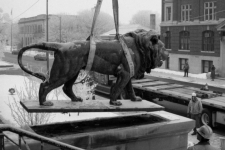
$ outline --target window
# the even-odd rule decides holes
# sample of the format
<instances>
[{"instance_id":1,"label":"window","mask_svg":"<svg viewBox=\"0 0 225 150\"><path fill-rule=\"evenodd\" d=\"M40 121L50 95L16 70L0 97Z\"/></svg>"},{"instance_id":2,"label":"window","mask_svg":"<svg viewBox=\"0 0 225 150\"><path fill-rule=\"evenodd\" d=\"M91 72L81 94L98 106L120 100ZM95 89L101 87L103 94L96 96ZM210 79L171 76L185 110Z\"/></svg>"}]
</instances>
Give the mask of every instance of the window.
<instances>
[{"instance_id":1,"label":"window","mask_svg":"<svg viewBox=\"0 0 225 150\"><path fill-rule=\"evenodd\" d=\"M30 24L28 27L28 35L30 32Z\"/></svg>"},{"instance_id":2,"label":"window","mask_svg":"<svg viewBox=\"0 0 225 150\"><path fill-rule=\"evenodd\" d=\"M40 27L40 32L43 32L43 29L41 24Z\"/></svg>"},{"instance_id":3,"label":"window","mask_svg":"<svg viewBox=\"0 0 225 150\"><path fill-rule=\"evenodd\" d=\"M32 33L34 33L34 25L32 25Z\"/></svg>"},{"instance_id":4,"label":"window","mask_svg":"<svg viewBox=\"0 0 225 150\"><path fill-rule=\"evenodd\" d=\"M166 60L166 64L165 68L168 69L169 69L170 58L169 56Z\"/></svg>"},{"instance_id":5,"label":"window","mask_svg":"<svg viewBox=\"0 0 225 150\"><path fill-rule=\"evenodd\" d=\"M203 60L202 61L202 73L206 73L211 72L211 68L213 63L213 61Z\"/></svg>"},{"instance_id":6,"label":"window","mask_svg":"<svg viewBox=\"0 0 225 150\"><path fill-rule=\"evenodd\" d=\"M165 41L165 48L167 49L171 49L171 33L172 32L168 31L164 33Z\"/></svg>"},{"instance_id":7,"label":"window","mask_svg":"<svg viewBox=\"0 0 225 150\"><path fill-rule=\"evenodd\" d=\"M20 33L23 34L24 32L24 27L20 27Z\"/></svg>"},{"instance_id":8,"label":"window","mask_svg":"<svg viewBox=\"0 0 225 150\"><path fill-rule=\"evenodd\" d=\"M172 13L172 9L169 5L167 8L166 6L166 13L165 17L166 15L165 21L172 21L172 16L171 18Z\"/></svg>"},{"instance_id":9,"label":"window","mask_svg":"<svg viewBox=\"0 0 225 150\"><path fill-rule=\"evenodd\" d=\"M22 36L21 41L23 47L24 45L24 41L23 40L24 38Z\"/></svg>"},{"instance_id":10,"label":"window","mask_svg":"<svg viewBox=\"0 0 225 150\"><path fill-rule=\"evenodd\" d=\"M29 45L28 44L28 38L26 36L25 41L25 46Z\"/></svg>"},{"instance_id":11,"label":"window","mask_svg":"<svg viewBox=\"0 0 225 150\"><path fill-rule=\"evenodd\" d=\"M210 51L208 52L213 51L214 51L214 32L212 31L206 30L208 31L204 31L202 34L202 51Z\"/></svg>"},{"instance_id":12,"label":"window","mask_svg":"<svg viewBox=\"0 0 225 150\"><path fill-rule=\"evenodd\" d=\"M37 33L38 32L37 27L37 25L35 25L35 33Z\"/></svg>"},{"instance_id":13,"label":"window","mask_svg":"<svg viewBox=\"0 0 225 150\"><path fill-rule=\"evenodd\" d=\"M204 20L216 20L215 10L216 8L216 2L205 2L204 5Z\"/></svg>"},{"instance_id":14,"label":"window","mask_svg":"<svg viewBox=\"0 0 225 150\"><path fill-rule=\"evenodd\" d=\"M191 17L191 5L181 5L181 21L190 21Z\"/></svg>"},{"instance_id":15,"label":"window","mask_svg":"<svg viewBox=\"0 0 225 150\"><path fill-rule=\"evenodd\" d=\"M178 69L183 70L183 68L185 64L188 60L189 59L183 58L179 58L179 65L180 63L179 67L181 67Z\"/></svg>"},{"instance_id":16,"label":"window","mask_svg":"<svg viewBox=\"0 0 225 150\"><path fill-rule=\"evenodd\" d=\"M179 49L184 50L189 50L190 48L190 33L187 31L181 31L179 35L180 37Z\"/></svg>"}]
</instances>

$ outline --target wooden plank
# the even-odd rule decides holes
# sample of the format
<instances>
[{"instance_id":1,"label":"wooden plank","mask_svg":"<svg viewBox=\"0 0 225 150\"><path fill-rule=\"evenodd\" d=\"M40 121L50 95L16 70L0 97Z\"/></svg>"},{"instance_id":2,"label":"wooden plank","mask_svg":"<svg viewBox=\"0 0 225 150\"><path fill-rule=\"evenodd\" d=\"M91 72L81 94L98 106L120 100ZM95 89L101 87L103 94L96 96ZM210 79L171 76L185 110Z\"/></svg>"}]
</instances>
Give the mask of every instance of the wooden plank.
<instances>
[{"instance_id":1,"label":"wooden plank","mask_svg":"<svg viewBox=\"0 0 225 150\"><path fill-rule=\"evenodd\" d=\"M210 99L212 101L219 101L225 104L225 97L217 96L219 97L207 98Z\"/></svg>"},{"instance_id":2,"label":"wooden plank","mask_svg":"<svg viewBox=\"0 0 225 150\"><path fill-rule=\"evenodd\" d=\"M134 86L143 87L150 86L148 85L156 86L162 84L162 81L157 81L153 80L155 81L149 81L134 83L131 84ZM167 82L163 82L163 83L167 83L168 84Z\"/></svg>"},{"instance_id":3,"label":"wooden plank","mask_svg":"<svg viewBox=\"0 0 225 150\"><path fill-rule=\"evenodd\" d=\"M81 102L72 102L69 100L58 100L52 101L54 104L54 106L40 106L38 101L34 101L30 100L31 101L20 102L20 103L24 109L28 112L32 113L36 112L43 113L58 113L77 112L113 112L132 111L149 111L147 112L162 110L165 108L161 106L151 102L144 100L140 102L133 102L129 100L118 100L123 104L120 106L113 106L109 104L109 100L107 99L105 100L93 100Z\"/></svg>"},{"instance_id":4,"label":"wooden plank","mask_svg":"<svg viewBox=\"0 0 225 150\"><path fill-rule=\"evenodd\" d=\"M150 82L140 83L141 85L146 87L147 86L161 85L164 84L170 84L167 82L160 81L156 81L154 82Z\"/></svg>"},{"instance_id":5,"label":"wooden plank","mask_svg":"<svg viewBox=\"0 0 225 150\"><path fill-rule=\"evenodd\" d=\"M156 81L158 80L150 79L142 79L138 80L132 80L132 83L139 83L152 82Z\"/></svg>"},{"instance_id":6,"label":"wooden plank","mask_svg":"<svg viewBox=\"0 0 225 150\"><path fill-rule=\"evenodd\" d=\"M175 89L170 89L170 91L172 91L185 94L188 95L192 96L190 95L195 91L191 90L190 90L182 88L177 88Z\"/></svg>"},{"instance_id":7,"label":"wooden plank","mask_svg":"<svg viewBox=\"0 0 225 150\"><path fill-rule=\"evenodd\" d=\"M157 88L154 86L148 86L146 87L141 87L145 90L155 92L157 91Z\"/></svg>"},{"instance_id":8,"label":"wooden plank","mask_svg":"<svg viewBox=\"0 0 225 150\"><path fill-rule=\"evenodd\" d=\"M142 87L142 85L140 84L132 84L134 88L135 87Z\"/></svg>"},{"instance_id":9,"label":"wooden plank","mask_svg":"<svg viewBox=\"0 0 225 150\"><path fill-rule=\"evenodd\" d=\"M210 99L203 99L202 102L203 104L215 107L220 108L224 110L225 110L225 103L220 101L213 100L213 101Z\"/></svg>"},{"instance_id":10,"label":"wooden plank","mask_svg":"<svg viewBox=\"0 0 225 150\"><path fill-rule=\"evenodd\" d=\"M141 89L145 91L153 92L156 93L161 94L165 96L169 96L179 98L184 100L188 100L188 102L191 98L191 96L186 94L183 94L178 92L167 90L157 90L157 88L155 87L142 87L134 86L134 88Z\"/></svg>"},{"instance_id":11,"label":"wooden plank","mask_svg":"<svg viewBox=\"0 0 225 150\"><path fill-rule=\"evenodd\" d=\"M156 87L160 85L170 85L174 83L159 83L157 84L145 85L143 85L143 87L154 86Z\"/></svg>"},{"instance_id":12,"label":"wooden plank","mask_svg":"<svg viewBox=\"0 0 225 150\"><path fill-rule=\"evenodd\" d=\"M193 90L197 92L199 92L210 95L216 96L216 93L213 93L213 91L207 91L201 90L197 88L193 87L187 87L187 89L189 89Z\"/></svg>"},{"instance_id":13,"label":"wooden plank","mask_svg":"<svg viewBox=\"0 0 225 150\"><path fill-rule=\"evenodd\" d=\"M165 94L163 95L166 95L178 98L185 99L186 100L191 99L191 95L189 95L181 93L175 91L165 90L159 90Z\"/></svg>"},{"instance_id":14,"label":"wooden plank","mask_svg":"<svg viewBox=\"0 0 225 150\"><path fill-rule=\"evenodd\" d=\"M156 90L167 90L171 89L182 88L187 87L183 85L173 84L171 85L164 85L155 87L158 89Z\"/></svg>"}]
</instances>

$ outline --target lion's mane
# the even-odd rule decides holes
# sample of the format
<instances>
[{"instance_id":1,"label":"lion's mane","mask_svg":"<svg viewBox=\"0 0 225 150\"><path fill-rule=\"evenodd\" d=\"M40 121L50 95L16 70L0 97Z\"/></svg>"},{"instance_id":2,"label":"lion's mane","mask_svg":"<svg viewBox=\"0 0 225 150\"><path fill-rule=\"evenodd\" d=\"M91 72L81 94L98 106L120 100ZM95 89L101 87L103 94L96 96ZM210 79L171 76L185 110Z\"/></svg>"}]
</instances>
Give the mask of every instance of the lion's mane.
<instances>
[{"instance_id":1,"label":"lion's mane","mask_svg":"<svg viewBox=\"0 0 225 150\"><path fill-rule=\"evenodd\" d=\"M129 32L123 35L126 37L130 37L134 38L135 42L136 45L140 53L141 61L141 63L140 68L135 76L136 79L141 79L145 76L144 75L145 72L150 73L152 68L153 70L154 68L154 61L153 52L152 48L148 47L145 47L146 43L146 36L157 35L154 31L148 31L141 29L139 29L132 32Z\"/></svg>"}]
</instances>

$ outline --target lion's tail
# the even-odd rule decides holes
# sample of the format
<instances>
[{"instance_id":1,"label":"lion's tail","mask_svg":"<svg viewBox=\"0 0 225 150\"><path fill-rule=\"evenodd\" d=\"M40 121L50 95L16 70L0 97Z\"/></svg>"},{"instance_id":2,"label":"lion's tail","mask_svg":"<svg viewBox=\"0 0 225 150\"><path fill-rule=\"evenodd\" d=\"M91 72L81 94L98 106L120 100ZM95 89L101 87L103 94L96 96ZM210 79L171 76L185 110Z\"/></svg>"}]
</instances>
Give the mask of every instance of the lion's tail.
<instances>
[{"instance_id":1,"label":"lion's tail","mask_svg":"<svg viewBox=\"0 0 225 150\"><path fill-rule=\"evenodd\" d=\"M18 56L18 63L22 70L29 74L34 76L44 81L46 80L46 76L44 74L40 73L36 73L29 70L23 65L22 60L23 53L28 50L34 48L41 49L46 51L50 51L59 52L60 44L58 43L47 43L43 42L43 43L34 44L24 47L19 51Z\"/></svg>"}]
</instances>

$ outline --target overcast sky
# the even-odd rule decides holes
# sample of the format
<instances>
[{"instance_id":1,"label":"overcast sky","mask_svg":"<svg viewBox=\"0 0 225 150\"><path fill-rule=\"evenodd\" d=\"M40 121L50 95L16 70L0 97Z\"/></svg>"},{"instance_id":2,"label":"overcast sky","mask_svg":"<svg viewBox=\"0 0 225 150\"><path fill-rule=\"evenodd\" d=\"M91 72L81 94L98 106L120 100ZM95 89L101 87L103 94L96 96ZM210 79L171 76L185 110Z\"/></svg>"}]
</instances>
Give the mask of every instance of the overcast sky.
<instances>
[{"instance_id":1,"label":"overcast sky","mask_svg":"<svg viewBox=\"0 0 225 150\"><path fill-rule=\"evenodd\" d=\"M3 10L3 12L6 12L10 14L12 8L13 10L13 20L16 21L20 18L23 18L35 16L39 14L45 14L46 12L46 0L0 0L0 6ZM119 2L119 19L121 23L129 23L130 20L132 16L136 13L141 10L150 10L154 12L159 12L157 13L161 14L161 0L118 0ZM56 14L63 13L73 15L78 14L76 13L83 10L90 9L89 10L95 6L97 2L97 0L48 0L48 6L49 6L48 10L49 14ZM113 16L112 5L112 0L103 0L101 8L101 11L103 11ZM32 7L28 10L26 10L30 7ZM22 12L26 11L25 13ZM19 14L23 13L22 15Z\"/></svg>"}]
</instances>

